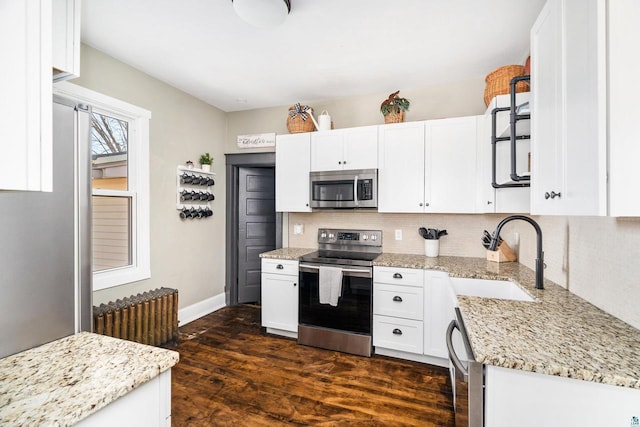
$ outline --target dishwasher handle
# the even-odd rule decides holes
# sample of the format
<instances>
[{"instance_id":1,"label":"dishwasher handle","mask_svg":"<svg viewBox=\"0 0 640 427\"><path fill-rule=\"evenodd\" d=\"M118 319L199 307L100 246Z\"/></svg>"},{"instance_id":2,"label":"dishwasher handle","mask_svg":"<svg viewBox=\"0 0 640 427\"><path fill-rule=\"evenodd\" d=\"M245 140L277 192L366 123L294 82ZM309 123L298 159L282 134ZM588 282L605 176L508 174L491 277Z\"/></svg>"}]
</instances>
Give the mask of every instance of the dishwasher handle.
<instances>
[{"instance_id":1,"label":"dishwasher handle","mask_svg":"<svg viewBox=\"0 0 640 427\"><path fill-rule=\"evenodd\" d=\"M447 328L446 335L446 344L450 361L452 362L456 370L460 372L463 376L465 382L468 382L469 373L462 363L457 355L453 346L452 337L454 329L458 329L459 332L460 329L456 320L452 320Z\"/></svg>"}]
</instances>

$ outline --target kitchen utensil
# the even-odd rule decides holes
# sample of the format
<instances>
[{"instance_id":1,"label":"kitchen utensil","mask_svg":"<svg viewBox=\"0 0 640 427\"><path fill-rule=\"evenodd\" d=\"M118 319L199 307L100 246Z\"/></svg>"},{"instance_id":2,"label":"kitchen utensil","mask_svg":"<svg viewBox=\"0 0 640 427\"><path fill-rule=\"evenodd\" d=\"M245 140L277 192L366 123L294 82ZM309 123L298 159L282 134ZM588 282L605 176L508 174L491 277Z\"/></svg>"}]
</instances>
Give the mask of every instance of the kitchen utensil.
<instances>
[{"instance_id":1,"label":"kitchen utensil","mask_svg":"<svg viewBox=\"0 0 640 427\"><path fill-rule=\"evenodd\" d=\"M419 233L424 239L428 239L428 232L426 228L422 227L419 228Z\"/></svg>"}]
</instances>

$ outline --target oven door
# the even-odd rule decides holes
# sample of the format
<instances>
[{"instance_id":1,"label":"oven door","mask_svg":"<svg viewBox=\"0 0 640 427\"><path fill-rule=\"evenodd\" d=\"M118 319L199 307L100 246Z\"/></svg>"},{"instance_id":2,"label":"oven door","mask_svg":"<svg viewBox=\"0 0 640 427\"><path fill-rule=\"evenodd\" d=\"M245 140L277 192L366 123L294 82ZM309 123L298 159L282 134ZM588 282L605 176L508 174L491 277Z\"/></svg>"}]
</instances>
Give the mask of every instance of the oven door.
<instances>
[{"instance_id":1,"label":"oven door","mask_svg":"<svg viewBox=\"0 0 640 427\"><path fill-rule=\"evenodd\" d=\"M327 265L333 267L342 267L342 294L338 301L337 306L326 304L321 304L319 300L319 268L323 264L308 264L300 263L299 268L299 325L320 327L359 334L371 335L372 325L372 296L373 282L372 277L373 273L371 267L358 267Z\"/></svg>"}]
</instances>

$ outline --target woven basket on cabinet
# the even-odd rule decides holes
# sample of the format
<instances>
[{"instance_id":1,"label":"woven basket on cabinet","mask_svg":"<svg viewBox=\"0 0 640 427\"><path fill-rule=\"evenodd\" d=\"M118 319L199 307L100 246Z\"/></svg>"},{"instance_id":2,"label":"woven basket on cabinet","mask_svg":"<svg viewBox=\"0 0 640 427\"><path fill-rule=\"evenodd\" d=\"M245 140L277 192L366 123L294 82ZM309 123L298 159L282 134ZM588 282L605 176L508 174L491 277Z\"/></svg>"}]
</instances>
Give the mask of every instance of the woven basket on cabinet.
<instances>
[{"instance_id":1,"label":"woven basket on cabinet","mask_svg":"<svg viewBox=\"0 0 640 427\"><path fill-rule=\"evenodd\" d=\"M485 79L486 85L484 95L485 106L488 106L491 101L495 96L510 93L510 83L513 78L524 74L525 67L521 65L507 65L497 69L488 74ZM529 90L527 82L519 82L516 86L516 92L525 92Z\"/></svg>"},{"instance_id":2,"label":"woven basket on cabinet","mask_svg":"<svg viewBox=\"0 0 640 427\"><path fill-rule=\"evenodd\" d=\"M303 120L302 116L299 114L292 118L288 113L286 123L289 133L295 133L310 132L314 130L315 126L311 118L307 116L306 120ZM296 106L290 106L288 110L295 110Z\"/></svg>"},{"instance_id":3,"label":"woven basket on cabinet","mask_svg":"<svg viewBox=\"0 0 640 427\"><path fill-rule=\"evenodd\" d=\"M384 116L384 120L385 124L394 123L399 123L404 122L405 111L401 111L398 113L389 113L385 115Z\"/></svg>"}]
</instances>

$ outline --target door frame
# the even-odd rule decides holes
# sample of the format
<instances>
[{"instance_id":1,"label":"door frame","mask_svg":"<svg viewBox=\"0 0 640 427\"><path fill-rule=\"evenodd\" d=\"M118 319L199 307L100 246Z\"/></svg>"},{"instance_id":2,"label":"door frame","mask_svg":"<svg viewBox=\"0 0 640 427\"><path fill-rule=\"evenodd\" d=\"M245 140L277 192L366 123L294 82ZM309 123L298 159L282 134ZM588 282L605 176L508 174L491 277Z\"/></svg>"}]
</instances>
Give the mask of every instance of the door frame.
<instances>
[{"instance_id":1,"label":"door frame","mask_svg":"<svg viewBox=\"0 0 640 427\"><path fill-rule=\"evenodd\" d=\"M226 213L225 272L225 302L228 307L238 305L238 261L237 257L238 243L238 233L239 211L238 207L239 199L239 167L275 167L275 151L265 153L225 154L226 174ZM282 248L282 212L276 212L276 248Z\"/></svg>"}]
</instances>

